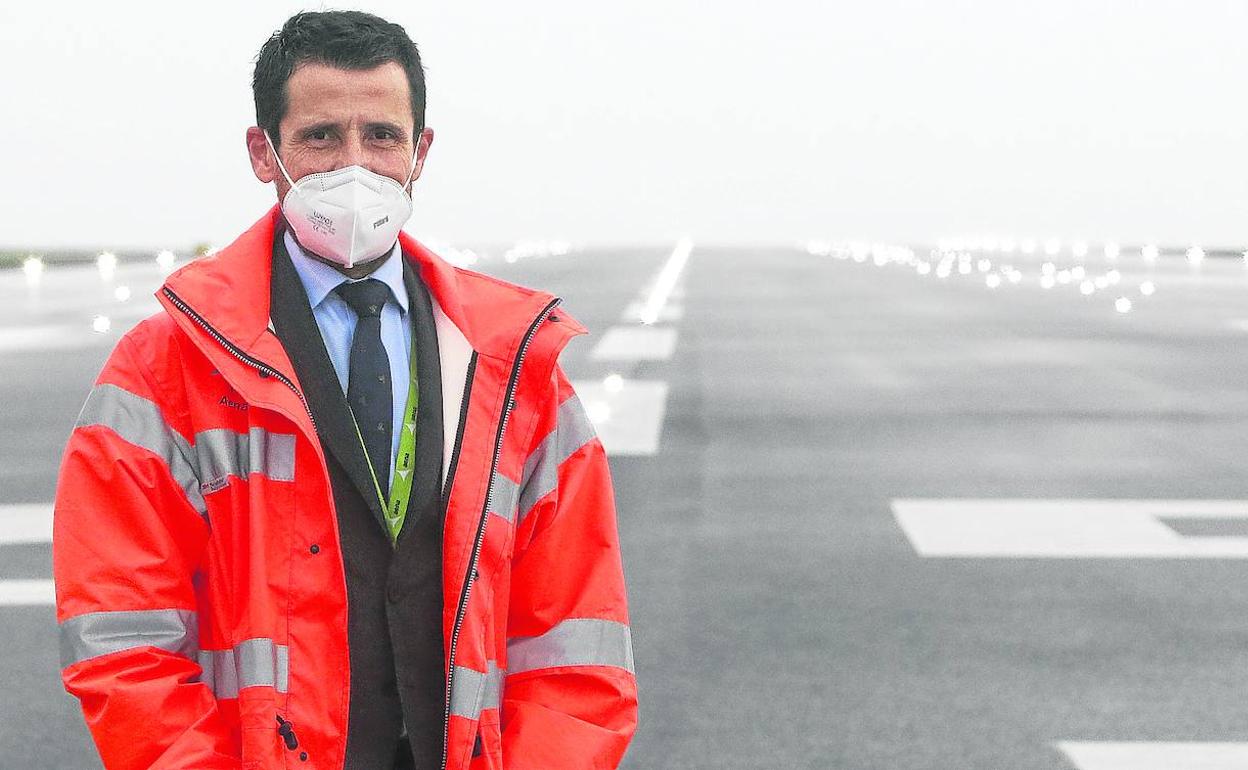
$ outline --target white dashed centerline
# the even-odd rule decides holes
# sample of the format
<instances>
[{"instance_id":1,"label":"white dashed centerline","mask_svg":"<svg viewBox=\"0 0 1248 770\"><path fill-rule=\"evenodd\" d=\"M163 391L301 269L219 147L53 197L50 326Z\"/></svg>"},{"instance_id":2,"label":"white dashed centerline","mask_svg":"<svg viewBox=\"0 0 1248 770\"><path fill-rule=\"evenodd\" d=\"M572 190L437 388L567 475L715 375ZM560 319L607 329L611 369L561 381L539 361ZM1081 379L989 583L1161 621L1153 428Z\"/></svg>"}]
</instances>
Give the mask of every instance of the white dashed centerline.
<instances>
[{"instance_id":1,"label":"white dashed centerline","mask_svg":"<svg viewBox=\"0 0 1248 770\"><path fill-rule=\"evenodd\" d=\"M591 360L610 361L639 361L668 360L673 354L677 339L677 330L669 327L629 326L617 326L609 329L594 347L590 354Z\"/></svg>"},{"instance_id":2,"label":"white dashed centerline","mask_svg":"<svg viewBox=\"0 0 1248 770\"><path fill-rule=\"evenodd\" d=\"M683 305L669 301L659 312L656 322L678 321L683 319L684 313ZM621 320L626 322L635 323L642 320L646 305L645 301L640 299L629 303L621 316Z\"/></svg>"},{"instance_id":3,"label":"white dashed centerline","mask_svg":"<svg viewBox=\"0 0 1248 770\"><path fill-rule=\"evenodd\" d=\"M611 327L595 345L589 356L590 360L623 365L600 380L578 379L573 384L608 454L612 456L651 456L658 453L669 388L666 380L630 379L642 362L667 361L673 357L679 333L674 326L656 326L661 321L679 320L683 315L683 307L678 301L684 294L683 286L678 285L693 249L692 240L685 238L679 241L642 297L629 304L623 315L624 324Z\"/></svg>"},{"instance_id":4,"label":"white dashed centerline","mask_svg":"<svg viewBox=\"0 0 1248 770\"><path fill-rule=\"evenodd\" d=\"M664 306L672 294L693 249L693 242L688 238L683 238L677 244L660 272L640 314L640 319L643 324L653 324L659 320Z\"/></svg>"},{"instance_id":5,"label":"white dashed centerline","mask_svg":"<svg viewBox=\"0 0 1248 770\"><path fill-rule=\"evenodd\" d=\"M602 380L576 380L573 385L608 455L613 456L652 456L658 452L668 392L668 383L661 381L633 380L618 380L612 387Z\"/></svg>"}]
</instances>

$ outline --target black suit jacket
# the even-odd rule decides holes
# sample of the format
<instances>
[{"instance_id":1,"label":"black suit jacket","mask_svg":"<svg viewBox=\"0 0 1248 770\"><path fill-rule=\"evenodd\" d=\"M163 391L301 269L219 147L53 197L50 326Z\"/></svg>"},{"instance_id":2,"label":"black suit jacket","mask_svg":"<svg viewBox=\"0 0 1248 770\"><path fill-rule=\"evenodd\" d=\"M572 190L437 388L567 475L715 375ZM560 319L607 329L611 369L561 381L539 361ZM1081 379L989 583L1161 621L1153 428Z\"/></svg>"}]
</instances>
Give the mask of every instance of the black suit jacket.
<instances>
[{"instance_id":1,"label":"black suit jacket","mask_svg":"<svg viewBox=\"0 0 1248 770\"><path fill-rule=\"evenodd\" d=\"M440 491L443 445L441 375L431 299L419 276L405 258L403 266L416 352L419 395L415 473L411 498L396 545L391 545L364 452L354 428L343 391L327 353L305 291L284 244L284 227L278 227L274 238L270 314L275 331L290 358L325 452L337 516L348 598L348 636L351 672L346 770L375 770L394 767L439 768L442 754L445 686L442 613L441 546L444 513ZM396 750L405 755L407 743L399 741L405 725L415 765L395 764Z\"/></svg>"}]
</instances>

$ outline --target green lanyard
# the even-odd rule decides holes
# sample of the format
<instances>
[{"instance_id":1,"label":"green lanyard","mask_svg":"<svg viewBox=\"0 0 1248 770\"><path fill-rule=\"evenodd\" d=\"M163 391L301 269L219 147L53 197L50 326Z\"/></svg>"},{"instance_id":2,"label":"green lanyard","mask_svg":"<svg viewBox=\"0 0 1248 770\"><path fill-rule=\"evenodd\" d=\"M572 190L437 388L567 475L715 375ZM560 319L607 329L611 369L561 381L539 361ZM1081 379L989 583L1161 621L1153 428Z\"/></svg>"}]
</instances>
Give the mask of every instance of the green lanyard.
<instances>
[{"instance_id":1,"label":"green lanyard","mask_svg":"<svg viewBox=\"0 0 1248 770\"><path fill-rule=\"evenodd\" d=\"M413 472L415 459L416 429L419 402L418 391L416 342L415 330L413 330L411 349L409 353L410 373L408 394L403 414L403 421L388 502L384 496L353 412L351 416L365 457L384 516L391 542L395 545L404 520L413 481Z\"/></svg>"}]
</instances>

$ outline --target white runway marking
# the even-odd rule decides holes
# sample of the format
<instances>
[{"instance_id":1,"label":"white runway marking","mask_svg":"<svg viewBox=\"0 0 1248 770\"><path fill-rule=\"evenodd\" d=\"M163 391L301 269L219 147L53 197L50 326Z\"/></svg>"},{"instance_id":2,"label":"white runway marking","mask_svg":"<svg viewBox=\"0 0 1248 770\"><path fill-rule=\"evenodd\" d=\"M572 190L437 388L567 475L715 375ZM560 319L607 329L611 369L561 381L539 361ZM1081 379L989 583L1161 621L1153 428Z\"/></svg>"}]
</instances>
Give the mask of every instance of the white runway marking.
<instances>
[{"instance_id":1,"label":"white runway marking","mask_svg":"<svg viewBox=\"0 0 1248 770\"><path fill-rule=\"evenodd\" d=\"M1248 766L1248 743L1109 742L1081 742L1065 741L1057 743L1058 747L1078 770L1242 770Z\"/></svg>"},{"instance_id":2,"label":"white runway marking","mask_svg":"<svg viewBox=\"0 0 1248 770\"><path fill-rule=\"evenodd\" d=\"M55 604L55 592L53 580L0 580L0 606L46 606Z\"/></svg>"},{"instance_id":3,"label":"white runway marking","mask_svg":"<svg viewBox=\"0 0 1248 770\"><path fill-rule=\"evenodd\" d=\"M0 353L36 351L46 351L83 348L115 341L115 335L93 333L89 322L84 322L81 326L61 325L36 325L0 328Z\"/></svg>"},{"instance_id":4,"label":"white runway marking","mask_svg":"<svg viewBox=\"0 0 1248 770\"><path fill-rule=\"evenodd\" d=\"M1233 319L1227 321L1227 325L1238 330L1248 332L1248 319Z\"/></svg>"},{"instance_id":5,"label":"white runway marking","mask_svg":"<svg viewBox=\"0 0 1248 770\"><path fill-rule=\"evenodd\" d=\"M918 555L929 557L1016 558L1248 558L1248 538L1235 536L1184 536L1165 524L1162 518L1248 520L1248 500L1090 500L1068 499L901 499L892 501L893 513Z\"/></svg>"},{"instance_id":6,"label":"white runway marking","mask_svg":"<svg viewBox=\"0 0 1248 770\"><path fill-rule=\"evenodd\" d=\"M650 324L657 322L664 306L673 292L693 248L692 240L683 237L676 245L672 253L660 272L650 295L644 305L640 317L641 323Z\"/></svg>"},{"instance_id":7,"label":"white runway marking","mask_svg":"<svg viewBox=\"0 0 1248 770\"><path fill-rule=\"evenodd\" d=\"M645 326L617 326L609 328L590 353L590 358L594 360L625 361L656 360L668 360L673 354L677 339L677 330L669 327L660 328Z\"/></svg>"},{"instance_id":8,"label":"white runway marking","mask_svg":"<svg viewBox=\"0 0 1248 770\"><path fill-rule=\"evenodd\" d=\"M656 321L661 322L671 322L683 319L684 313L683 305L678 303L669 301L659 312ZM644 301L638 300L630 303L621 316L621 320L627 322L634 322L641 321L645 310Z\"/></svg>"},{"instance_id":9,"label":"white runway marking","mask_svg":"<svg viewBox=\"0 0 1248 770\"><path fill-rule=\"evenodd\" d=\"M158 303L130 303L101 307L98 313L85 314L78 323L55 323L0 326L0 353L84 349L102 345L114 345L122 334L141 320L162 310ZM105 333L93 332L92 323L94 315L103 315L111 320L111 329Z\"/></svg>"},{"instance_id":10,"label":"white runway marking","mask_svg":"<svg viewBox=\"0 0 1248 770\"><path fill-rule=\"evenodd\" d=\"M11 504L9 505L0 505L0 545L38 543L52 542L52 504Z\"/></svg>"},{"instance_id":11,"label":"white runway marking","mask_svg":"<svg viewBox=\"0 0 1248 770\"><path fill-rule=\"evenodd\" d=\"M592 422L609 456L652 456L658 452L669 384L662 381L625 380L618 390L610 389L600 380L576 380L573 385Z\"/></svg>"}]
</instances>

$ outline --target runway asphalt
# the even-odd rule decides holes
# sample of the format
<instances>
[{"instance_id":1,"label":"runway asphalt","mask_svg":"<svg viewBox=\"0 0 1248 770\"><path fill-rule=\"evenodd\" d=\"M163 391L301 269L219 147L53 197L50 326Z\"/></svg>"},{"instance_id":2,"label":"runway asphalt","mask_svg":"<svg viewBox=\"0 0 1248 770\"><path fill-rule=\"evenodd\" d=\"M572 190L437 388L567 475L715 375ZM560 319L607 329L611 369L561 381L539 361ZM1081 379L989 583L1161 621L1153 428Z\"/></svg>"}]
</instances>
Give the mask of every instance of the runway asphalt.
<instances>
[{"instance_id":1,"label":"runway asphalt","mask_svg":"<svg viewBox=\"0 0 1248 770\"><path fill-rule=\"evenodd\" d=\"M967 274L918 273L929 252L896 263L823 247L730 248L696 244L654 328L673 329L676 343L666 358L605 359L595 348L611 328L641 326L625 317L629 304L649 295L675 244L594 250L505 262L496 256L476 267L508 280L552 290L593 333L570 344L561 362L578 384L617 374L627 381L666 382L655 454L612 454L641 699L641 723L625 768L844 768L848 770L1145 770L1079 753L1078 745L1134 744L1143 756L1159 756L1161 742L1183 743L1195 759L1205 744L1248 744L1248 563L1242 557L1195 558L1191 532L1176 523L1164 535L1182 546L1173 558L1062 556L1041 541L1027 558L993 550L956 557L923 554L894 513L896 500L1061 500L1078 511L1085 500L1248 500L1244 471L1248 449L1248 272L1239 260L1210 258L1197 268L1174 256L1149 264L1136 257L1011 257L1022 276L1013 284L996 255L982 272L976 255ZM123 266L107 281L93 268L49 268L32 288L19 270L0 273L0 505L49 503L61 449L92 380L118 333L139 317L161 272L153 266ZM99 768L76 702L60 688L53 607L0 605L0 768ZM50 579L50 545L0 543L0 581ZM1237 543L1243 513L1207 517L1197 534ZM1067 270L1080 267L1088 280L1118 272L1087 297ZM1009 502L990 526L1021 539ZM107 333L91 331L97 314L111 318ZM1114 308L1120 296L1133 301L1129 313ZM635 421L618 410L609 421Z\"/></svg>"}]
</instances>

